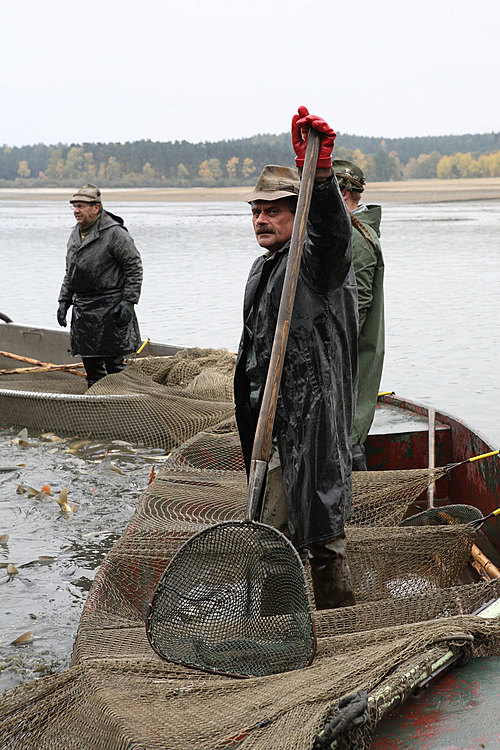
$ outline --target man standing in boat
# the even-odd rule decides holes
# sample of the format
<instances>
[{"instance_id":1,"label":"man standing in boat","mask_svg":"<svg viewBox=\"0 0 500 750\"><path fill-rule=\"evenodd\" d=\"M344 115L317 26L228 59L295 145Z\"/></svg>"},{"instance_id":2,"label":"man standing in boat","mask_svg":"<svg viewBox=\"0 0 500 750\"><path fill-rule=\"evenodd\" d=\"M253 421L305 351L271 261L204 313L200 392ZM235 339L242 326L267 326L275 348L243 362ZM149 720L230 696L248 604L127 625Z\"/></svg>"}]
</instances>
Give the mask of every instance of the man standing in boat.
<instances>
[{"instance_id":1,"label":"man standing in boat","mask_svg":"<svg viewBox=\"0 0 500 750\"><path fill-rule=\"evenodd\" d=\"M356 164L343 160L333 160L332 166L344 199L351 215L352 229L353 262L358 290L358 307L359 321L358 344L359 372L357 402L352 436L353 470L367 470L364 445L373 420L379 391L384 359L385 341L384 318L384 264L380 240L381 206L361 204L361 198L366 184L363 172Z\"/></svg>"},{"instance_id":2,"label":"man standing in boat","mask_svg":"<svg viewBox=\"0 0 500 750\"><path fill-rule=\"evenodd\" d=\"M70 201L77 224L72 231L67 245L66 271L59 296L57 319L60 326L67 326L66 315L69 308L73 304L71 324L71 355L81 355L86 372L88 388L107 374L118 372L125 368L125 355L136 351L140 344L140 334L134 306L139 300L142 283L142 266L141 257L121 218L103 209L99 187L87 183L75 193Z\"/></svg>"},{"instance_id":3,"label":"man standing in boat","mask_svg":"<svg viewBox=\"0 0 500 750\"><path fill-rule=\"evenodd\" d=\"M266 251L253 264L246 286L244 302L244 326L237 359L235 378L236 415L246 466L249 471L253 442L269 364L292 230L309 127L318 131L322 137L313 192L275 418L272 450L260 520L279 529L288 536L302 555L310 558L316 607L320 609L355 604L347 561L344 525L351 515L351 434L354 412L357 369L357 302L355 278L351 262L351 230L349 216L330 166L335 134L323 119L309 114L305 107L300 107L292 122L292 138L299 172L287 167L265 166L253 191L244 199L252 206L253 225L258 244Z\"/></svg>"}]
</instances>

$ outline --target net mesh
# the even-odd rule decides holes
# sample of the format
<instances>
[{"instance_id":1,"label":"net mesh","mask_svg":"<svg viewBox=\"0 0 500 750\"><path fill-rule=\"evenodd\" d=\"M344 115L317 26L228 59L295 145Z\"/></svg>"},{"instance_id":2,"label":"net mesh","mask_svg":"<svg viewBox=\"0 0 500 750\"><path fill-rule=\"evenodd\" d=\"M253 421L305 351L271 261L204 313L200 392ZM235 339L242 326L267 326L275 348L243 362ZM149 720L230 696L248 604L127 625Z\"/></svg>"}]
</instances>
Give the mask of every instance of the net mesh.
<instances>
[{"instance_id":1,"label":"net mesh","mask_svg":"<svg viewBox=\"0 0 500 750\"><path fill-rule=\"evenodd\" d=\"M410 504L445 469L356 473L353 485L355 516L346 534L357 605L313 614L319 643L314 661L303 669L240 680L220 674L210 674L161 659L150 646L145 625L151 600L168 563L188 538L214 524L243 520L246 496L246 478L230 400L225 402L220 388L231 382L232 374L216 369L213 378L199 372L187 383L183 374L174 387L153 380L134 364L126 378L143 377L168 391L172 417L167 430L171 455L142 494L133 518L98 570L82 615L69 669L13 689L3 694L0 710L0 746L9 750L59 748L154 748L214 750L302 750L320 747L318 736L339 713L339 699L362 688L370 695L366 724L349 728L339 740L338 748L369 748L374 727L394 700L405 697L414 688L411 675L427 673L445 650L461 653L465 645L473 656L500 654L500 622L472 615L480 606L500 596L500 581L463 584L462 574L477 535L468 525L398 526ZM187 357L160 363L169 377L191 363ZM204 398L185 390L197 377L203 381ZM158 378L155 362L146 363ZM207 411L197 412L201 402ZM100 389L112 388L104 382Z\"/></svg>"},{"instance_id":2,"label":"net mesh","mask_svg":"<svg viewBox=\"0 0 500 750\"><path fill-rule=\"evenodd\" d=\"M170 357L148 357L132 359L124 371L102 378L88 390L85 378L62 372L36 372L19 375L4 375L0 377L0 406L4 423L23 426L42 431L51 430L61 435L79 435L102 439L119 439L170 450L207 427L214 425L235 413L232 398L232 375L236 356L225 350L206 350L194 348L182 350Z\"/></svg>"},{"instance_id":3,"label":"net mesh","mask_svg":"<svg viewBox=\"0 0 500 750\"><path fill-rule=\"evenodd\" d=\"M483 518L481 513L476 507L465 505L450 505L440 508L431 508L401 522L403 525L414 526L418 526L442 524L463 524L472 523L479 525Z\"/></svg>"}]
</instances>

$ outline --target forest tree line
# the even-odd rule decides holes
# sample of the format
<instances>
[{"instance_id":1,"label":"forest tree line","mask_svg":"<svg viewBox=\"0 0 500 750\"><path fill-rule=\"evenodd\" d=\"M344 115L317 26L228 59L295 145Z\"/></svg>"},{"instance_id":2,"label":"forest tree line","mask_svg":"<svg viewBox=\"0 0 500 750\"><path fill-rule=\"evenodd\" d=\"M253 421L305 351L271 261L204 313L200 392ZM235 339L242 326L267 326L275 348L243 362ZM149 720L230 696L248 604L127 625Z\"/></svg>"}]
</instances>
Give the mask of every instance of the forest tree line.
<instances>
[{"instance_id":1,"label":"forest tree line","mask_svg":"<svg viewBox=\"0 0 500 750\"><path fill-rule=\"evenodd\" d=\"M192 144L186 141L154 142L149 140L121 143L91 143L0 147L0 187L63 187L92 182L104 187L163 187L230 186L253 184L265 164L294 165L294 156L288 132L280 135L259 135L249 138ZM500 133L470 135L384 139L343 134L338 135L335 143L334 158L353 161L363 168L367 181L391 181L428 178L500 177Z\"/></svg>"}]
</instances>

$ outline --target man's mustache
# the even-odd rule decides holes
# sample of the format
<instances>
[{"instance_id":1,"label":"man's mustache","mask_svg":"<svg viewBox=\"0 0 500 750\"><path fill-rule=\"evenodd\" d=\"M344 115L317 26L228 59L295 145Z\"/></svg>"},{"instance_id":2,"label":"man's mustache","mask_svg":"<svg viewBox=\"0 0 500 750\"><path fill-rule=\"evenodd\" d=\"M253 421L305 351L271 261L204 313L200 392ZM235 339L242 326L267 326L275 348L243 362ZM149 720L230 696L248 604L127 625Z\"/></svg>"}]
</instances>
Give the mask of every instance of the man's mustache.
<instances>
[{"instance_id":1,"label":"man's mustache","mask_svg":"<svg viewBox=\"0 0 500 750\"><path fill-rule=\"evenodd\" d=\"M271 233L276 233L273 231L275 230L270 227L265 227L257 230L256 233L257 235Z\"/></svg>"}]
</instances>

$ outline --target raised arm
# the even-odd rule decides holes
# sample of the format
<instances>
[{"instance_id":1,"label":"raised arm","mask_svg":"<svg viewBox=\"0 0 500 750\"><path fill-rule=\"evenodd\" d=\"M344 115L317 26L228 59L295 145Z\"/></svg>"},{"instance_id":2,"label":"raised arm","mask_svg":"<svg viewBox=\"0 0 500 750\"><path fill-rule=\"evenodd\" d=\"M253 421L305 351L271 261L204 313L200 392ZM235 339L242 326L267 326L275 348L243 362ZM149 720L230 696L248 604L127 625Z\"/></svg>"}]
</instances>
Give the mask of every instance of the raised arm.
<instances>
[{"instance_id":1,"label":"raised arm","mask_svg":"<svg viewBox=\"0 0 500 750\"><path fill-rule=\"evenodd\" d=\"M309 214L307 234L302 263L305 273L319 290L326 291L334 285L341 285L349 269L352 256L351 241L351 224L348 211L332 172L331 159L336 134L324 119L315 115L311 115L305 107L299 107L298 112L292 119L292 141L296 156L296 165L300 172L303 165L309 129L313 128L321 134L322 140L318 158L315 184Z\"/></svg>"}]
</instances>

